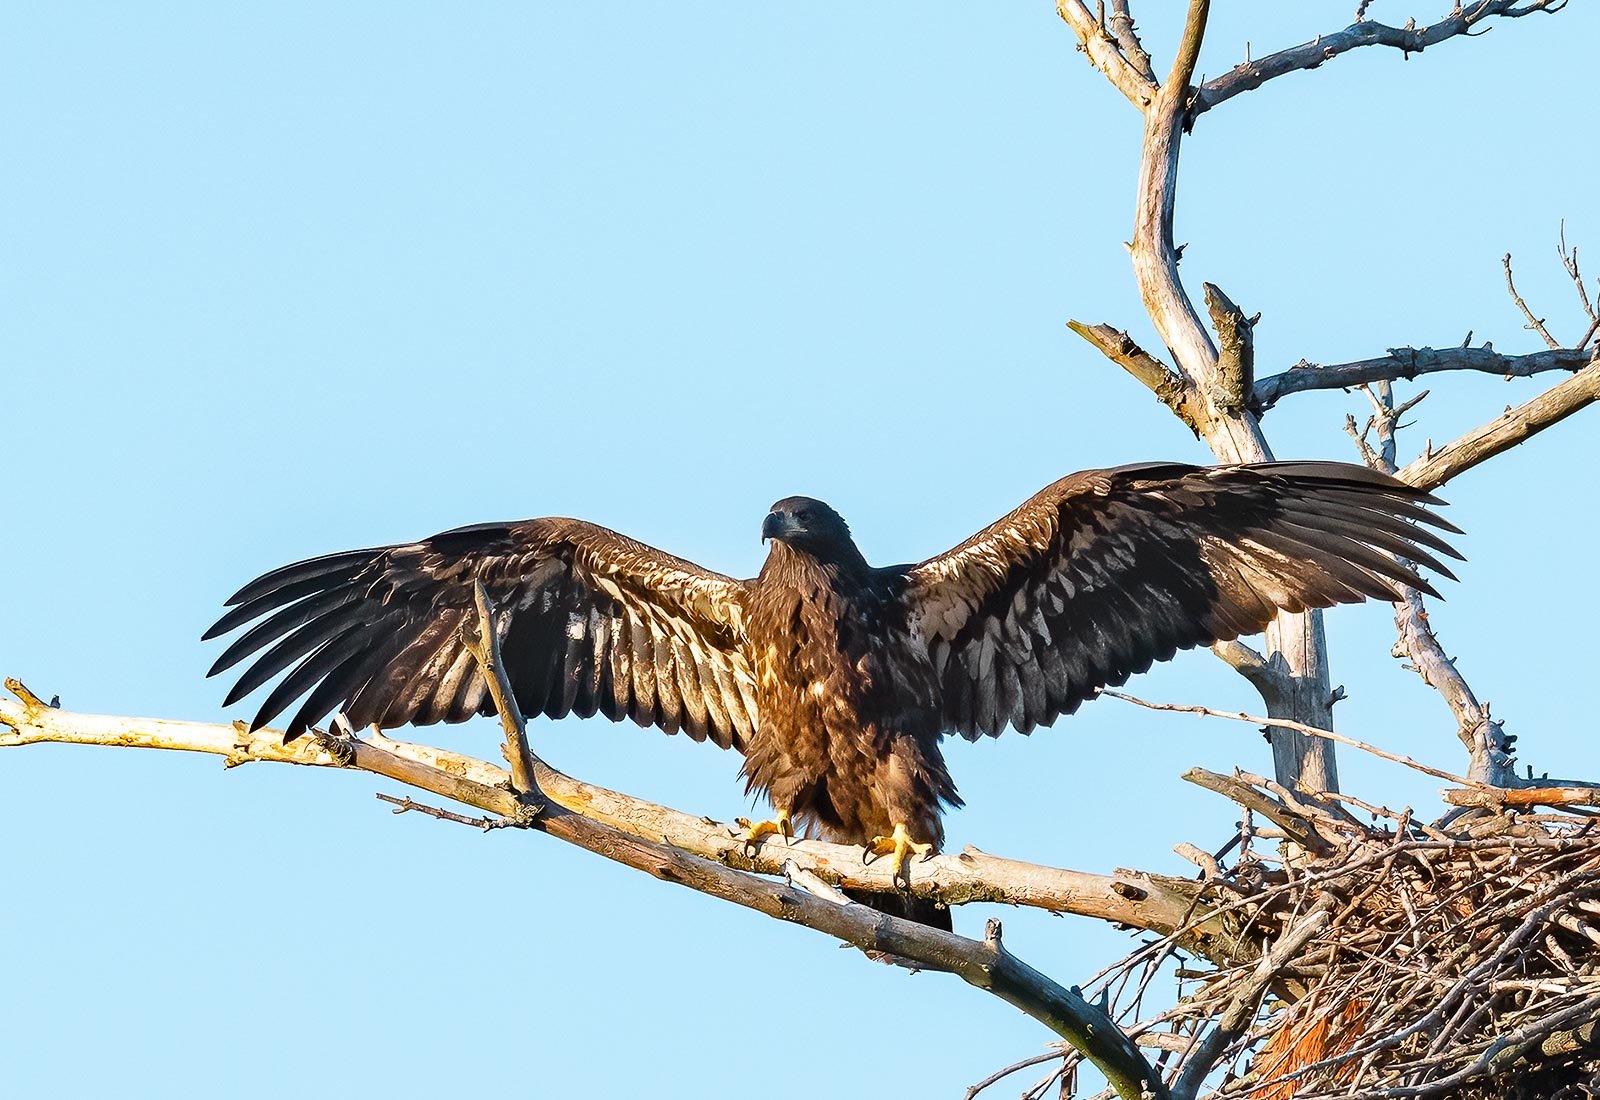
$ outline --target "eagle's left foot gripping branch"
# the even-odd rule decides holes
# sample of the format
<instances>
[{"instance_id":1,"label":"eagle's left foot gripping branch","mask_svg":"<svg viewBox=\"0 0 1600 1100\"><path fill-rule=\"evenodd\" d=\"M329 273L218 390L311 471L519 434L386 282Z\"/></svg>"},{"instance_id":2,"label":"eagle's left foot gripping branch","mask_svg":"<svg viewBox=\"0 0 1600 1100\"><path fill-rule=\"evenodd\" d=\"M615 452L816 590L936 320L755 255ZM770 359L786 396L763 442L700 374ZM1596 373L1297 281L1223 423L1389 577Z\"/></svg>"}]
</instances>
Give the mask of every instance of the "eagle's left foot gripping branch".
<instances>
[{"instance_id":1,"label":"eagle's left foot gripping branch","mask_svg":"<svg viewBox=\"0 0 1600 1100\"><path fill-rule=\"evenodd\" d=\"M872 858L892 854L894 858L894 882L908 889L910 885L909 867L910 857L913 853L925 860L934 855L934 846L930 843L921 843L913 841L903 823L896 823L892 835L887 837L881 836L874 837L865 847L863 862L871 864Z\"/></svg>"},{"instance_id":2,"label":"eagle's left foot gripping branch","mask_svg":"<svg viewBox=\"0 0 1600 1100\"><path fill-rule=\"evenodd\" d=\"M761 846L767 836L782 835L786 843L793 838L793 832L788 812L779 810L775 820L765 820L753 823L747 818L736 818L735 823L746 830L744 841L744 853L748 856Z\"/></svg>"}]
</instances>

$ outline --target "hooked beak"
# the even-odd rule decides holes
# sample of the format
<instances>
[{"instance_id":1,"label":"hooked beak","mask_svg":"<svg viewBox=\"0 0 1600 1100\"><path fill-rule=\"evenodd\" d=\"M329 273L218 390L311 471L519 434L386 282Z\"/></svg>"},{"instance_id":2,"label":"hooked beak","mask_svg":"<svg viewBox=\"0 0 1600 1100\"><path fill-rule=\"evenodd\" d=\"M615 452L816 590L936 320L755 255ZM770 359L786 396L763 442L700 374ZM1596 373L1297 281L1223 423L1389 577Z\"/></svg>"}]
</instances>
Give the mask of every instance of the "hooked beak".
<instances>
[{"instance_id":1,"label":"hooked beak","mask_svg":"<svg viewBox=\"0 0 1600 1100\"><path fill-rule=\"evenodd\" d=\"M772 512L764 520L761 530L761 537L763 542L772 539L783 540L785 536L798 530L800 526L792 515L786 513Z\"/></svg>"}]
</instances>

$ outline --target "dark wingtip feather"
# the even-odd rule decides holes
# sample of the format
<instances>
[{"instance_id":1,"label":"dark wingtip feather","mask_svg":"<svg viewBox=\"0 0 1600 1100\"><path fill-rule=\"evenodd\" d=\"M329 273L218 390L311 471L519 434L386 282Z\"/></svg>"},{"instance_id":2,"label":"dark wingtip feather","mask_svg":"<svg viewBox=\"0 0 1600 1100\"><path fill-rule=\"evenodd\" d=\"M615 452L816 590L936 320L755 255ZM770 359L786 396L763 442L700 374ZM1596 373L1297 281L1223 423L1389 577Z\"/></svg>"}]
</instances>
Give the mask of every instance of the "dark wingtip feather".
<instances>
[{"instance_id":1,"label":"dark wingtip feather","mask_svg":"<svg viewBox=\"0 0 1600 1100\"><path fill-rule=\"evenodd\" d=\"M305 560L281 567L260 576L245 585L224 602L225 607L234 607L275 591L288 584L313 579L348 570L352 566L359 568L381 550L376 549L364 549L335 553Z\"/></svg>"}]
</instances>

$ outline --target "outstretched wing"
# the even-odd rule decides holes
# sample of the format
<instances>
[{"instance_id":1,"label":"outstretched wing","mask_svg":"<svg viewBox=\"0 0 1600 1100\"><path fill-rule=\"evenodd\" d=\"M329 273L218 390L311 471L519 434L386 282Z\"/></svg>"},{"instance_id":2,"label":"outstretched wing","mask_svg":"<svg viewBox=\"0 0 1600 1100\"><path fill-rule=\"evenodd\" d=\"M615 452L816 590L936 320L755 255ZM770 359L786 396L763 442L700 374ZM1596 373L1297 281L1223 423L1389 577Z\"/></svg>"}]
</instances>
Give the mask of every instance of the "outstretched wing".
<instances>
[{"instance_id":1,"label":"outstretched wing","mask_svg":"<svg viewBox=\"0 0 1600 1100\"><path fill-rule=\"evenodd\" d=\"M1393 555L1454 578L1432 553L1461 557L1423 524L1460 533L1425 506L1443 503L1426 493L1366 467L1324 462L1283 462L1206 468L1171 463L1082 472L1062 479L953 550L908 569L906 599L911 623L927 645L941 684L945 728L967 736L997 735L1009 724L1025 733L1072 711L1101 686L1118 684L1182 649L1259 632L1282 609L1294 612L1368 598L1393 599L1398 582L1433 594L1433 588Z\"/></svg>"},{"instance_id":2,"label":"outstretched wing","mask_svg":"<svg viewBox=\"0 0 1600 1100\"><path fill-rule=\"evenodd\" d=\"M230 705L288 669L263 703L251 725L264 726L302 695L307 695L285 731L290 740L338 707L356 727L457 722L494 711L484 680L459 631L473 620L475 582L481 581L496 609L504 663L516 698L525 714L624 717L727 747L740 745L751 734L756 713L754 680L743 649L743 585L600 527L568 518L463 527L415 543L334 554L291 565L259 577L230 598L231 609L204 635L208 639L261 619L228 647L209 672L213 676L258 653L225 700Z\"/></svg>"}]
</instances>

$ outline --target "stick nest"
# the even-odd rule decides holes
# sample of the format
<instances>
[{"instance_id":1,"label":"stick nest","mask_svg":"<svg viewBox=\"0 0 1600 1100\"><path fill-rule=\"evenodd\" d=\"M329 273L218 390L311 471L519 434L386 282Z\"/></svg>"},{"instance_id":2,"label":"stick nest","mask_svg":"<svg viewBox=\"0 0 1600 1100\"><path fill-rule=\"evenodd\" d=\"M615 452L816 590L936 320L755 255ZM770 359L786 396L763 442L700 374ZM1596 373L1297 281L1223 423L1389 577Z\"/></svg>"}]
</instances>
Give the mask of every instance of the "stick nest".
<instances>
[{"instance_id":1,"label":"stick nest","mask_svg":"<svg viewBox=\"0 0 1600 1100\"><path fill-rule=\"evenodd\" d=\"M1145 945L1102 974L1093 988L1141 1045L1160 1051L1157 1065L1175 1086L1191 1058L1207 1063L1194 1071L1219 1083L1198 1095L1245 1100L1310 1100L1323 1097L1600 1097L1600 825L1585 812L1521 815L1477 809L1428 826L1379 808L1357 804L1374 823L1299 797L1260 777L1237 774L1215 784L1246 807L1238 836L1216 857L1204 857L1206 919L1224 921L1260 955L1199 967L1181 956L1181 935ZM1177 959L1178 1006L1140 1021L1140 1003L1156 974L1172 974ZM1066 1065L1062 1096L1072 1095L1072 1066Z\"/></svg>"}]
</instances>

